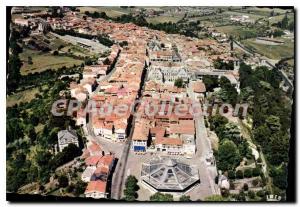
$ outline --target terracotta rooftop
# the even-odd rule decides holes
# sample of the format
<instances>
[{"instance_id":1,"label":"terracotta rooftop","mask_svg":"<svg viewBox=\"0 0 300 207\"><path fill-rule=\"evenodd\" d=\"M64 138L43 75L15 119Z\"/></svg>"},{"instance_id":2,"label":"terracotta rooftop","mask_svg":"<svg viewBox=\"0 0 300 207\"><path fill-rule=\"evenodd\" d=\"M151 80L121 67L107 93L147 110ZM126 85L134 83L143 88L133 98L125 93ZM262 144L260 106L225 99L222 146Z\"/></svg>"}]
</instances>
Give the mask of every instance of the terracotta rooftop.
<instances>
[{"instance_id":1,"label":"terracotta rooftop","mask_svg":"<svg viewBox=\"0 0 300 207\"><path fill-rule=\"evenodd\" d=\"M107 192L106 191L107 182L100 180L96 180L98 181L91 181L89 182L85 191L85 193L99 192L103 193Z\"/></svg>"}]
</instances>

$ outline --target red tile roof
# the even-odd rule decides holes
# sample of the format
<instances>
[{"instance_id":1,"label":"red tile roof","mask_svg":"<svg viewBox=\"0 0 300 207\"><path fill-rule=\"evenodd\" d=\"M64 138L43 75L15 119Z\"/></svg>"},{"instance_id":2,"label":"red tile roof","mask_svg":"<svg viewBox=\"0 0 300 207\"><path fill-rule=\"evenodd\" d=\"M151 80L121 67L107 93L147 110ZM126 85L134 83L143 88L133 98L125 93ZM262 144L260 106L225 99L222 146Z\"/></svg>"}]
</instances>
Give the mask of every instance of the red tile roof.
<instances>
[{"instance_id":1,"label":"red tile roof","mask_svg":"<svg viewBox=\"0 0 300 207\"><path fill-rule=\"evenodd\" d=\"M85 193L99 192L103 193L107 192L106 191L107 182L105 182L101 180L96 180L98 181L93 181L89 182L87 187L85 191Z\"/></svg>"}]
</instances>

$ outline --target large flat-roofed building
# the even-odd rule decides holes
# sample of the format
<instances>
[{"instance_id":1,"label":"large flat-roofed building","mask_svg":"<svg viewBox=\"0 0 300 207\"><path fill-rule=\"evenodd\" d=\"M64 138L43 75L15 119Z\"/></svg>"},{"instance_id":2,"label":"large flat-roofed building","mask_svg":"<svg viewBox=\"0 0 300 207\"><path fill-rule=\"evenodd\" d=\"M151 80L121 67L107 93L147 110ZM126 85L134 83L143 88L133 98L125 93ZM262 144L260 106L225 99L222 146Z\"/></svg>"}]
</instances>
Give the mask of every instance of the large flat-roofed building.
<instances>
[{"instance_id":1,"label":"large flat-roofed building","mask_svg":"<svg viewBox=\"0 0 300 207\"><path fill-rule=\"evenodd\" d=\"M192 188L196 185L200 183L200 180L198 170L194 166L186 164L182 160L178 159L174 159L166 157L156 157L151 159L148 163L142 163L141 180L145 187L155 193L156 192L183 193Z\"/></svg>"}]
</instances>

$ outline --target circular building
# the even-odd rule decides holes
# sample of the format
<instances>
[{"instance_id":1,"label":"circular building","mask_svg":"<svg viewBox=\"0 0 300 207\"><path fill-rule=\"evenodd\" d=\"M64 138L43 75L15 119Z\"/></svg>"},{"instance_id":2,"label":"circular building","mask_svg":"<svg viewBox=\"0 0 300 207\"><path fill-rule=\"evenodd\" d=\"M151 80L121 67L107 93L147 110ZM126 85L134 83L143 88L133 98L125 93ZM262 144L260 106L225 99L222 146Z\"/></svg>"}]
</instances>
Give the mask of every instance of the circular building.
<instances>
[{"instance_id":1,"label":"circular building","mask_svg":"<svg viewBox=\"0 0 300 207\"><path fill-rule=\"evenodd\" d=\"M155 192L167 192L182 193L188 190L200 182L198 171L194 166L189 165L178 159L169 158L163 157L157 157L150 160L150 162L142 164L141 179L143 184L151 190Z\"/></svg>"}]
</instances>

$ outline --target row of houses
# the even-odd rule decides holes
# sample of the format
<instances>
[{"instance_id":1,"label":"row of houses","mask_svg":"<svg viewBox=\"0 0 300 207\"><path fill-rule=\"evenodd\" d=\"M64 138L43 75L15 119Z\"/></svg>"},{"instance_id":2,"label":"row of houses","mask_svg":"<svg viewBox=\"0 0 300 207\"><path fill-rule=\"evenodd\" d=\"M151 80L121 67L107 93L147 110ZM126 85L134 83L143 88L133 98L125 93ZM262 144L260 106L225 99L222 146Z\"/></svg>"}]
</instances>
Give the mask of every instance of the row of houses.
<instances>
[{"instance_id":1,"label":"row of houses","mask_svg":"<svg viewBox=\"0 0 300 207\"><path fill-rule=\"evenodd\" d=\"M82 181L88 183L88 184L84 193L86 197L91 197L97 199L103 198L107 198L109 194L108 189L108 184L110 181L110 179L115 160L114 155L108 152L103 151L100 146L96 143L92 141L88 145L86 150L84 151L83 156L85 159L85 165L86 167L81 176Z\"/></svg>"}]
</instances>

